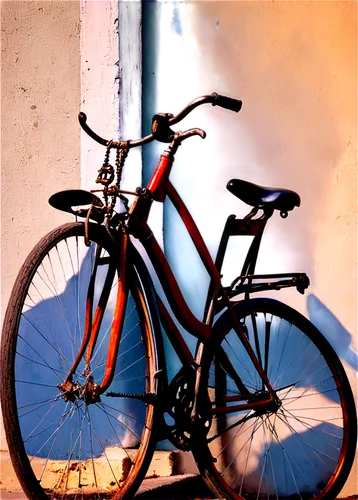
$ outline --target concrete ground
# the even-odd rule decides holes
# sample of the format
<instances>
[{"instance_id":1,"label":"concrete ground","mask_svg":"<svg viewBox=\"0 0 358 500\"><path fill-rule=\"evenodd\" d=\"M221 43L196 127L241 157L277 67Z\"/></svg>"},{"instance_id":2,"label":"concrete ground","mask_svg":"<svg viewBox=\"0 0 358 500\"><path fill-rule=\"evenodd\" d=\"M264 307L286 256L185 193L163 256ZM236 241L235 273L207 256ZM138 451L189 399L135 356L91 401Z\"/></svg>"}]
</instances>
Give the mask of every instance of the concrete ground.
<instances>
[{"instance_id":1,"label":"concrete ground","mask_svg":"<svg viewBox=\"0 0 358 500\"><path fill-rule=\"evenodd\" d=\"M157 500L161 499L172 500L192 500L213 499L215 498L206 486L200 476L189 474L182 474L173 476L165 477L149 478L144 480L135 497L136 500ZM0 500L28 500L23 492L8 492L0 490Z\"/></svg>"},{"instance_id":2,"label":"concrete ground","mask_svg":"<svg viewBox=\"0 0 358 500\"><path fill-rule=\"evenodd\" d=\"M134 499L139 500L215 500L215 495L211 492L204 482L198 471L190 453L184 452L160 451L156 451L148 471L149 478L144 479ZM0 500L27 500L14 474L9 456L7 452L0 452L0 459L1 478L0 483ZM358 495L348 496L339 500L358 500Z\"/></svg>"},{"instance_id":3,"label":"concrete ground","mask_svg":"<svg viewBox=\"0 0 358 500\"><path fill-rule=\"evenodd\" d=\"M204 483L201 477L193 474L183 474L174 476L153 478L145 479L134 498L137 500L212 500L216 498L209 490ZM0 490L0 500L27 500L26 496L22 492L13 493ZM354 495L340 500L358 500L358 495Z\"/></svg>"}]
</instances>

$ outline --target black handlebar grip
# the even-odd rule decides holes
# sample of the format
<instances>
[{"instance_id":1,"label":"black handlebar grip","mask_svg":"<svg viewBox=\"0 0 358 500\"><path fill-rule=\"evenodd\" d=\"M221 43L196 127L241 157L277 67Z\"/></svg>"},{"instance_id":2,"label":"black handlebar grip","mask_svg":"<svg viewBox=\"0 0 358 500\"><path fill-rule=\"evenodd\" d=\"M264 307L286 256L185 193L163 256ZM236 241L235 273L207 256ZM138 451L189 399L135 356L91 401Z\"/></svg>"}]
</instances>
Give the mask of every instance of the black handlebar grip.
<instances>
[{"instance_id":1,"label":"black handlebar grip","mask_svg":"<svg viewBox=\"0 0 358 500\"><path fill-rule=\"evenodd\" d=\"M220 95L216 93L212 93L213 99L212 105L214 106L216 105L221 107L235 112L239 112L241 109L242 105L242 101L237 99L232 98Z\"/></svg>"}]
</instances>

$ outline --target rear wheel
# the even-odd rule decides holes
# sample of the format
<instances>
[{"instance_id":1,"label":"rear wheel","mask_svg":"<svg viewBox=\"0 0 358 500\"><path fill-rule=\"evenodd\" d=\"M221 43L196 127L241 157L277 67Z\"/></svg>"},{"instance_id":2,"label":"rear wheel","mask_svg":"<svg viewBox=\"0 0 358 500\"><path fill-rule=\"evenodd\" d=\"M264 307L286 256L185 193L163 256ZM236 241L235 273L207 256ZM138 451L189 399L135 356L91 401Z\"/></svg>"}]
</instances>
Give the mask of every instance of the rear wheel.
<instances>
[{"instance_id":1,"label":"rear wheel","mask_svg":"<svg viewBox=\"0 0 358 500\"><path fill-rule=\"evenodd\" d=\"M130 281L130 291L114 376L110 391L123 394L121 397L110 397L105 393L93 404L82 394L94 383L101 383L104 374L118 280L117 271L113 280L98 339L87 371L83 358L73 376L73 383L81 387L72 398L65 398L59 389L72 365L82 343L87 292L97 249L101 255L95 279L93 311L98 302L109 267L115 256L113 242L102 226L90 225L91 246L85 246L84 225L78 223L61 226L44 237L31 253L22 268L16 281L7 310L4 322L1 357L2 377L1 399L7 440L13 464L25 493L33 500L79 498L114 499L131 498L143 479L153 453L155 443L154 428L156 409L152 395L157 396L159 390L155 375L158 369L155 340L145 295L139 278L134 269Z\"/></svg>"},{"instance_id":2,"label":"rear wheel","mask_svg":"<svg viewBox=\"0 0 358 500\"><path fill-rule=\"evenodd\" d=\"M355 404L346 374L336 354L321 333L304 317L286 305L270 299L256 299L234 306L235 313L254 351L278 396L280 402L262 410L239 409L245 402L231 401L240 395L238 375L248 389L258 398L267 396L261 380L241 342L232 326L232 318L229 312L222 314L214 328L220 341L211 360L208 376L208 391L211 402L212 425L206 439L206 447L198 445L194 452L200 471L220 498L228 498L237 500L266 499L286 500L291 499L335 499L348 477L356 450L357 428Z\"/></svg>"}]
</instances>

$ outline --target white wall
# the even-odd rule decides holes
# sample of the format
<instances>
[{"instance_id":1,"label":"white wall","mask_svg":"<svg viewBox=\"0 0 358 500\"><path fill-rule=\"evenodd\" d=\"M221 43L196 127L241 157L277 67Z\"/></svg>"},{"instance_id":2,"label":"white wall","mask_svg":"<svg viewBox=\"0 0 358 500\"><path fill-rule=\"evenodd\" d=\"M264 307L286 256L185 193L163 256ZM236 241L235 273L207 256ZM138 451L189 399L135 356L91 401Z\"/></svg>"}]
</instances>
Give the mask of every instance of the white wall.
<instances>
[{"instance_id":1,"label":"white wall","mask_svg":"<svg viewBox=\"0 0 358 500\"><path fill-rule=\"evenodd\" d=\"M58 1L52 2L35 1L27 2L7 1L1 3L1 34L2 38L1 55L1 121L2 125L1 162L1 314L3 318L12 287L21 265L36 242L51 229L65 221L70 221L71 217L54 210L47 202L50 195L59 190L80 186L80 133L77 117L80 107L80 18L79 1ZM1 450L7 447L4 436L1 431Z\"/></svg>"},{"instance_id":2,"label":"white wall","mask_svg":"<svg viewBox=\"0 0 358 500\"><path fill-rule=\"evenodd\" d=\"M1 3L2 29L2 74L1 91L2 124L1 205L2 256L1 280L2 290L2 315L5 309L12 285L20 266L35 243L53 226L55 216L58 223L66 217L49 206L47 202L49 195L58 190L79 184L80 149L79 140L80 133L77 117L80 106L80 55L79 51L80 23L78 2L22 2L10 1Z\"/></svg>"},{"instance_id":3,"label":"white wall","mask_svg":"<svg viewBox=\"0 0 358 500\"><path fill-rule=\"evenodd\" d=\"M205 2L160 3L159 52L156 68L157 111L176 113L194 97L214 91L242 99L244 104L239 115L209 107L196 110L179 128L202 127L207 131L207 140L194 139L180 147L171 178L190 208L214 256L226 216L232 213L244 216L248 208L224 189L229 178L242 178L262 185L294 189L300 194L303 203L285 221L275 216L267 226L257 272L306 271L312 280L308 298L293 290L274 294L277 298L289 303L311 318L323 331L343 360L355 395L357 395L357 184L356 180L357 98L357 7L355 2L328 1L276 2ZM166 250L189 300L200 317L205 295L206 273L200 269L191 243L185 243L184 232L168 208L165 230ZM227 283L241 271L236 263L240 248L239 238L233 242L227 265L224 269L224 279ZM355 464L343 495L357 493L357 468ZM183 251L192 256L191 265L180 268Z\"/></svg>"},{"instance_id":4,"label":"white wall","mask_svg":"<svg viewBox=\"0 0 358 500\"><path fill-rule=\"evenodd\" d=\"M119 127L119 98L118 94L119 82L118 37L118 6L116 2L104 0L105 1L81 1L81 86L81 111L87 114L88 125L101 136L107 139L118 139ZM105 149L82 131L81 136L81 188L86 189L94 189L98 170L103 162Z\"/></svg>"}]
</instances>

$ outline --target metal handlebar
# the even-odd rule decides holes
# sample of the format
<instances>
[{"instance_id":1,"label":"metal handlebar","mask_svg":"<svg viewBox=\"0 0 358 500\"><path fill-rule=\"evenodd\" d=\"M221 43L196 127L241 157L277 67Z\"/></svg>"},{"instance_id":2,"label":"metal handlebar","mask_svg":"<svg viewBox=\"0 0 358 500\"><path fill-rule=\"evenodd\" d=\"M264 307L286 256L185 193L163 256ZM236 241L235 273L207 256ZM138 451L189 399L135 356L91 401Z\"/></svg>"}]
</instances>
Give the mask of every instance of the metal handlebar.
<instances>
[{"instance_id":1,"label":"metal handlebar","mask_svg":"<svg viewBox=\"0 0 358 500\"><path fill-rule=\"evenodd\" d=\"M243 101L220 95L216 93L211 93L213 94L199 97L192 101L181 111L175 116L168 114L154 115L157 116L165 117L166 124L168 131L170 125L173 125L179 122L183 119L192 111L197 107L203 104L210 103L214 106L217 106L236 112L240 111ZM117 148L120 142L107 140L101 137L92 130L87 124L87 115L81 111L78 116L79 121L82 128L89 136L97 142L105 146L113 148ZM168 139L162 137L159 139L155 132L145 137L137 140L131 140L127 141L129 149L130 148L138 147L156 140L164 142L170 142L171 138L168 135Z\"/></svg>"},{"instance_id":2,"label":"metal handlebar","mask_svg":"<svg viewBox=\"0 0 358 500\"><path fill-rule=\"evenodd\" d=\"M87 118L86 113L80 112L78 116L79 122L83 130L93 139L97 142L104 146L110 145L111 148L117 148L120 142L112 140L111 144L109 144L111 140L107 140L101 137L92 130L87 124ZM153 141L155 137L151 134L139 140L132 140L128 141L129 148L131 148L143 145Z\"/></svg>"}]
</instances>

